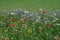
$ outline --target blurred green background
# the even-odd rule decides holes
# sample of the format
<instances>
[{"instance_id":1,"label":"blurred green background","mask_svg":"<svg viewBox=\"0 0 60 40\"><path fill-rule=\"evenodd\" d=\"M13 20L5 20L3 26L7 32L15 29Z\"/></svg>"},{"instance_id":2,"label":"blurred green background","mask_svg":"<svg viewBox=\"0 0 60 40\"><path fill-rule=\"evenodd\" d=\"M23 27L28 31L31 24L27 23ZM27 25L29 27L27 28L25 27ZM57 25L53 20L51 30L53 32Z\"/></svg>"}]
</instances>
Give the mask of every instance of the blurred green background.
<instances>
[{"instance_id":1,"label":"blurred green background","mask_svg":"<svg viewBox=\"0 0 60 40\"><path fill-rule=\"evenodd\" d=\"M33 11L34 10L38 10L40 8L53 9L59 8L60 10L60 0L0 0L0 10L5 9L11 10L14 9L23 9Z\"/></svg>"}]
</instances>

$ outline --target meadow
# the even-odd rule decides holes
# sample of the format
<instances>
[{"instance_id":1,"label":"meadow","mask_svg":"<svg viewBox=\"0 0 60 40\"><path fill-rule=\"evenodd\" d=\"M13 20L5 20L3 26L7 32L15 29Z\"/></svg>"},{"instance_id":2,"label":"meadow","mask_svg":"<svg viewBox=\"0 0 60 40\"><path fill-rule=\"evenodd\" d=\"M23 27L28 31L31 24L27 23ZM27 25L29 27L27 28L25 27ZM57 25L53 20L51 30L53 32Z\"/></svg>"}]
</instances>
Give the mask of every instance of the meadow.
<instances>
[{"instance_id":1,"label":"meadow","mask_svg":"<svg viewBox=\"0 0 60 40\"><path fill-rule=\"evenodd\" d=\"M51 9L55 9L59 8L60 10L60 0L0 0L0 10L7 9L7 10L18 9L22 9L31 11L35 10L33 11L37 10L36 11L41 8L45 8L50 10Z\"/></svg>"},{"instance_id":2,"label":"meadow","mask_svg":"<svg viewBox=\"0 0 60 40\"><path fill-rule=\"evenodd\" d=\"M60 6L59 3L60 5L60 0L0 0L0 40L60 40ZM31 11L33 12L30 12Z\"/></svg>"}]
</instances>

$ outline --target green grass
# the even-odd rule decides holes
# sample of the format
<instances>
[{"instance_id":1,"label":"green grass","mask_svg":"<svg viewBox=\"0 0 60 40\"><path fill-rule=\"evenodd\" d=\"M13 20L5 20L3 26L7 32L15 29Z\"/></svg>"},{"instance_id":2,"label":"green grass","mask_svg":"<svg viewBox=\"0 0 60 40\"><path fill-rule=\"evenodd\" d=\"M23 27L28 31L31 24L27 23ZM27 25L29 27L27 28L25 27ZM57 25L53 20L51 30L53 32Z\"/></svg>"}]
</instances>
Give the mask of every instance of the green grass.
<instances>
[{"instance_id":1,"label":"green grass","mask_svg":"<svg viewBox=\"0 0 60 40\"><path fill-rule=\"evenodd\" d=\"M60 0L0 0L0 7L1 11L3 9L13 10L11 9L17 9L15 8L19 9L32 10L32 11L35 10L39 10L37 9L41 8L54 9L59 8L60 10Z\"/></svg>"}]
</instances>

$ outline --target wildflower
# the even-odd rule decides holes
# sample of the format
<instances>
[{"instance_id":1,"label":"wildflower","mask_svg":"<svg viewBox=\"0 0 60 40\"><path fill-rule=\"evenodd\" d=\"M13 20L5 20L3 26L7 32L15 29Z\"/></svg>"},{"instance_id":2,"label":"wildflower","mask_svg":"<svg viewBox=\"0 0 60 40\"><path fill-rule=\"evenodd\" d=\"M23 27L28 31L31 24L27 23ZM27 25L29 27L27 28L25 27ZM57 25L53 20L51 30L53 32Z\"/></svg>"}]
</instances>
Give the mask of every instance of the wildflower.
<instances>
[{"instance_id":1,"label":"wildflower","mask_svg":"<svg viewBox=\"0 0 60 40\"><path fill-rule=\"evenodd\" d=\"M8 27L15 26L17 25L15 24L8 24Z\"/></svg>"},{"instance_id":2,"label":"wildflower","mask_svg":"<svg viewBox=\"0 0 60 40\"><path fill-rule=\"evenodd\" d=\"M7 38L6 36L5 40L9 40L8 36Z\"/></svg>"},{"instance_id":3,"label":"wildflower","mask_svg":"<svg viewBox=\"0 0 60 40\"><path fill-rule=\"evenodd\" d=\"M42 27L38 27L39 31L42 31L44 29Z\"/></svg>"},{"instance_id":4,"label":"wildflower","mask_svg":"<svg viewBox=\"0 0 60 40\"><path fill-rule=\"evenodd\" d=\"M11 24L11 26L16 26L16 24Z\"/></svg>"},{"instance_id":5,"label":"wildflower","mask_svg":"<svg viewBox=\"0 0 60 40\"><path fill-rule=\"evenodd\" d=\"M23 20L28 21L30 19L27 17Z\"/></svg>"},{"instance_id":6,"label":"wildflower","mask_svg":"<svg viewBox=\"0 0 60 40\"><path fill-rule=\"evenodd\" d=\"M5 31L6 32L8 32L7 28Z\"/></svg>"},{"instance_id":7,"label":"wildflower","mask_svg":"<svg viewBox=\"0 0 60 40\"><path fill-rule=\"evenodd\" d=\"M47 24L48 28L51 28L52 24Z\"/></svg>"},{"instance_id":8,"label":"wildflower","mask_svg":"<svg viewBox=\"0 0 60 40\"><path fill-rule=\"evenodd\" d=\"M30 27L27 31L28 33L32 33L32 29Z\"/></svg>"},{"instance_id":9,"label":"wildflower","mask_svg":"<svg viewBox=\"0 0 60 40\"><path fill-rule=\"evenodd\" d=\"M8 22L12 22L12 19L8 19Z\"/></svg>"},{"instance_id":10,"label":"wildflower","mask_svg":"<svg viewBox=\"0 0 60 40\"><path fill-rule=\"evenodd\" d=\"M44 10L42 10L42 14L45 14L47 12Z\"/></svg>"},{"instance_id":11,"label":"wildflower","mask_svg":"<svg viewBox=\"0 0 60 40\"><path fill-rule=\"evenodd\" d=\"M14 15L16 13L11 13L11 15Z\"/></svg>"},{"instance_id":12,"label":"wildflower","mask_svg":"<svg viewBox=\"0 0 60 40\"><path fill-rule=\"evenodd\" d=\"M57 40L59 40L59 36L57 34L55 38Z\"/></svg>"},{"instance_id":13,"label":"wildflower","mask_svg":"<svg viewBox=\"0 0 60 40\"><path fill-rule=\"evenodd\" d=\"M22 23L22 20L18 20L18 22Z\"/></svg>"}]
</instances>

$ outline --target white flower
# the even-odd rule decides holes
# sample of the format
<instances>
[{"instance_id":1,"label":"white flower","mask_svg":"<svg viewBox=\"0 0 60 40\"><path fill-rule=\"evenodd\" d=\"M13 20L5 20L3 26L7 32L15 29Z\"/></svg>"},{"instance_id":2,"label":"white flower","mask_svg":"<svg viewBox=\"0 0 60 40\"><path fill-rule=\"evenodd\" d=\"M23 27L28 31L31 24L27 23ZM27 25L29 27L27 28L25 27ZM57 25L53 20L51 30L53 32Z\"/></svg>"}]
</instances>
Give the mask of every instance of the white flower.
<instances>
[{"instance_id":1,"label":"white flower","mask_svg":"<svg viewBox=\"0 0 60 40\"><path fill-rule=\"evenodd\" d=\"M60 26L60 24L56 24L59 26Z\"/></svg>"},{"instance_id":2,"label":"white flower","mask_svg":"<svg viewBox=\"0 0 60 40\"><path fill-rule=\"evenodd\" d=\"M24 13L29 13L29 11L24 11Z\"/></svg>"},{"instance_id":3,"label":"white flower","mask_svg":"<svg viewBox=\"0 0 60 40\"><path fill-rule=\"evenodd\" d=\"M39 23L39 20L37 18L36 21L37 22Z\"/></svg>"},{"instance_id":4,"label":"white flower","mask_svg":"<svg viewBox=\"0 0 60 40\"><path fill-rule=\"evenodd\" d=\"M2 39L4 36L1 36Z\"/></svg>"},{"instance_id":5,"label":"white flower","mask_svg":"<svg viewBox=\"0 0 60 40\"><path fill-rule=\"evenodd\" d=\"M11 15L14 15L16 13L11 13Z\"/></svg>"},{"instance_id":6,"label":"white flower","mask_svg":"<svg viewBox=\"0 0 60 40\"><path fill-rule=\"evenodd\" d=\"M59 20L57 17L56 20Z\"/></svg>"},{"instance_id":7,"label":"white flower","mask_svg":"<svg viewBox=\"0 0 60 40\"><path fill-rule=\"evenodd\" d=\"M52 14L51 17L54 17Z\"/></svg>"},{"instance_id":8,"label":"white flower","mask_svg":"<svg viewBox=\"0 0 60 40\"><path fill-rule=\"evenodd\" d=\"M53 20L54 23L56 20Z\"/></svg>"},{"instance_id":9,"label":"white flower","mask_svg":"<svg viewBox=\"0 0 60 40\"><path fill-rule=\"evenodd\" d=\"M53 38L56 39L56 37Z\"/></svg>"},{"instance_id":10,"label":"white flower","mask_svg":"<svg viewBox=\"0 0 60 40\"><path fill-rule=\"evenodd\" d=\"M40 19L40 16L37 16L38 19Z\"/></svg>"},{"instance_id":11,"label":"white flower","mask_svg":"<svg viewBox=\"0 0 60 40\"><path fill-rule=\"evenodd\" d=\"M56 13L54 13L54 16L56 16Z\"/></svg>"},{"instance_id":12,"label":"white flower","mask_svg":"<svg viewBox=\"0 0 60 40\"><path fill-rule=\"evenodd\" d=\"M57 9L58 12L60 9Z\"/></svg>"},{"instance_id":13,"label":"white flower","mask_svg":"<svg viewBox=\"0 0 60 40\"><path fill-rule=\"evenodd\" d=\"M38 27L39 30L41 27Z\"/></svg>"},{"instance_id":14,"label":"white flower","mask_svg":"<svg viewBox=\"0 0 60 40\"><path fill-rule=\"evenodd\" d=\"M26 23L25 26L27 27Z\"/></svg>"},{"instance_id":15,"label":"white flower","mask_svg":"<svg viewBox=\"0 0 60 40\"><path fill-rule=\"evenodd\" d=\"M43 8L39 9L41 12L42 9Z\"/></svg>"}]
</instances>

